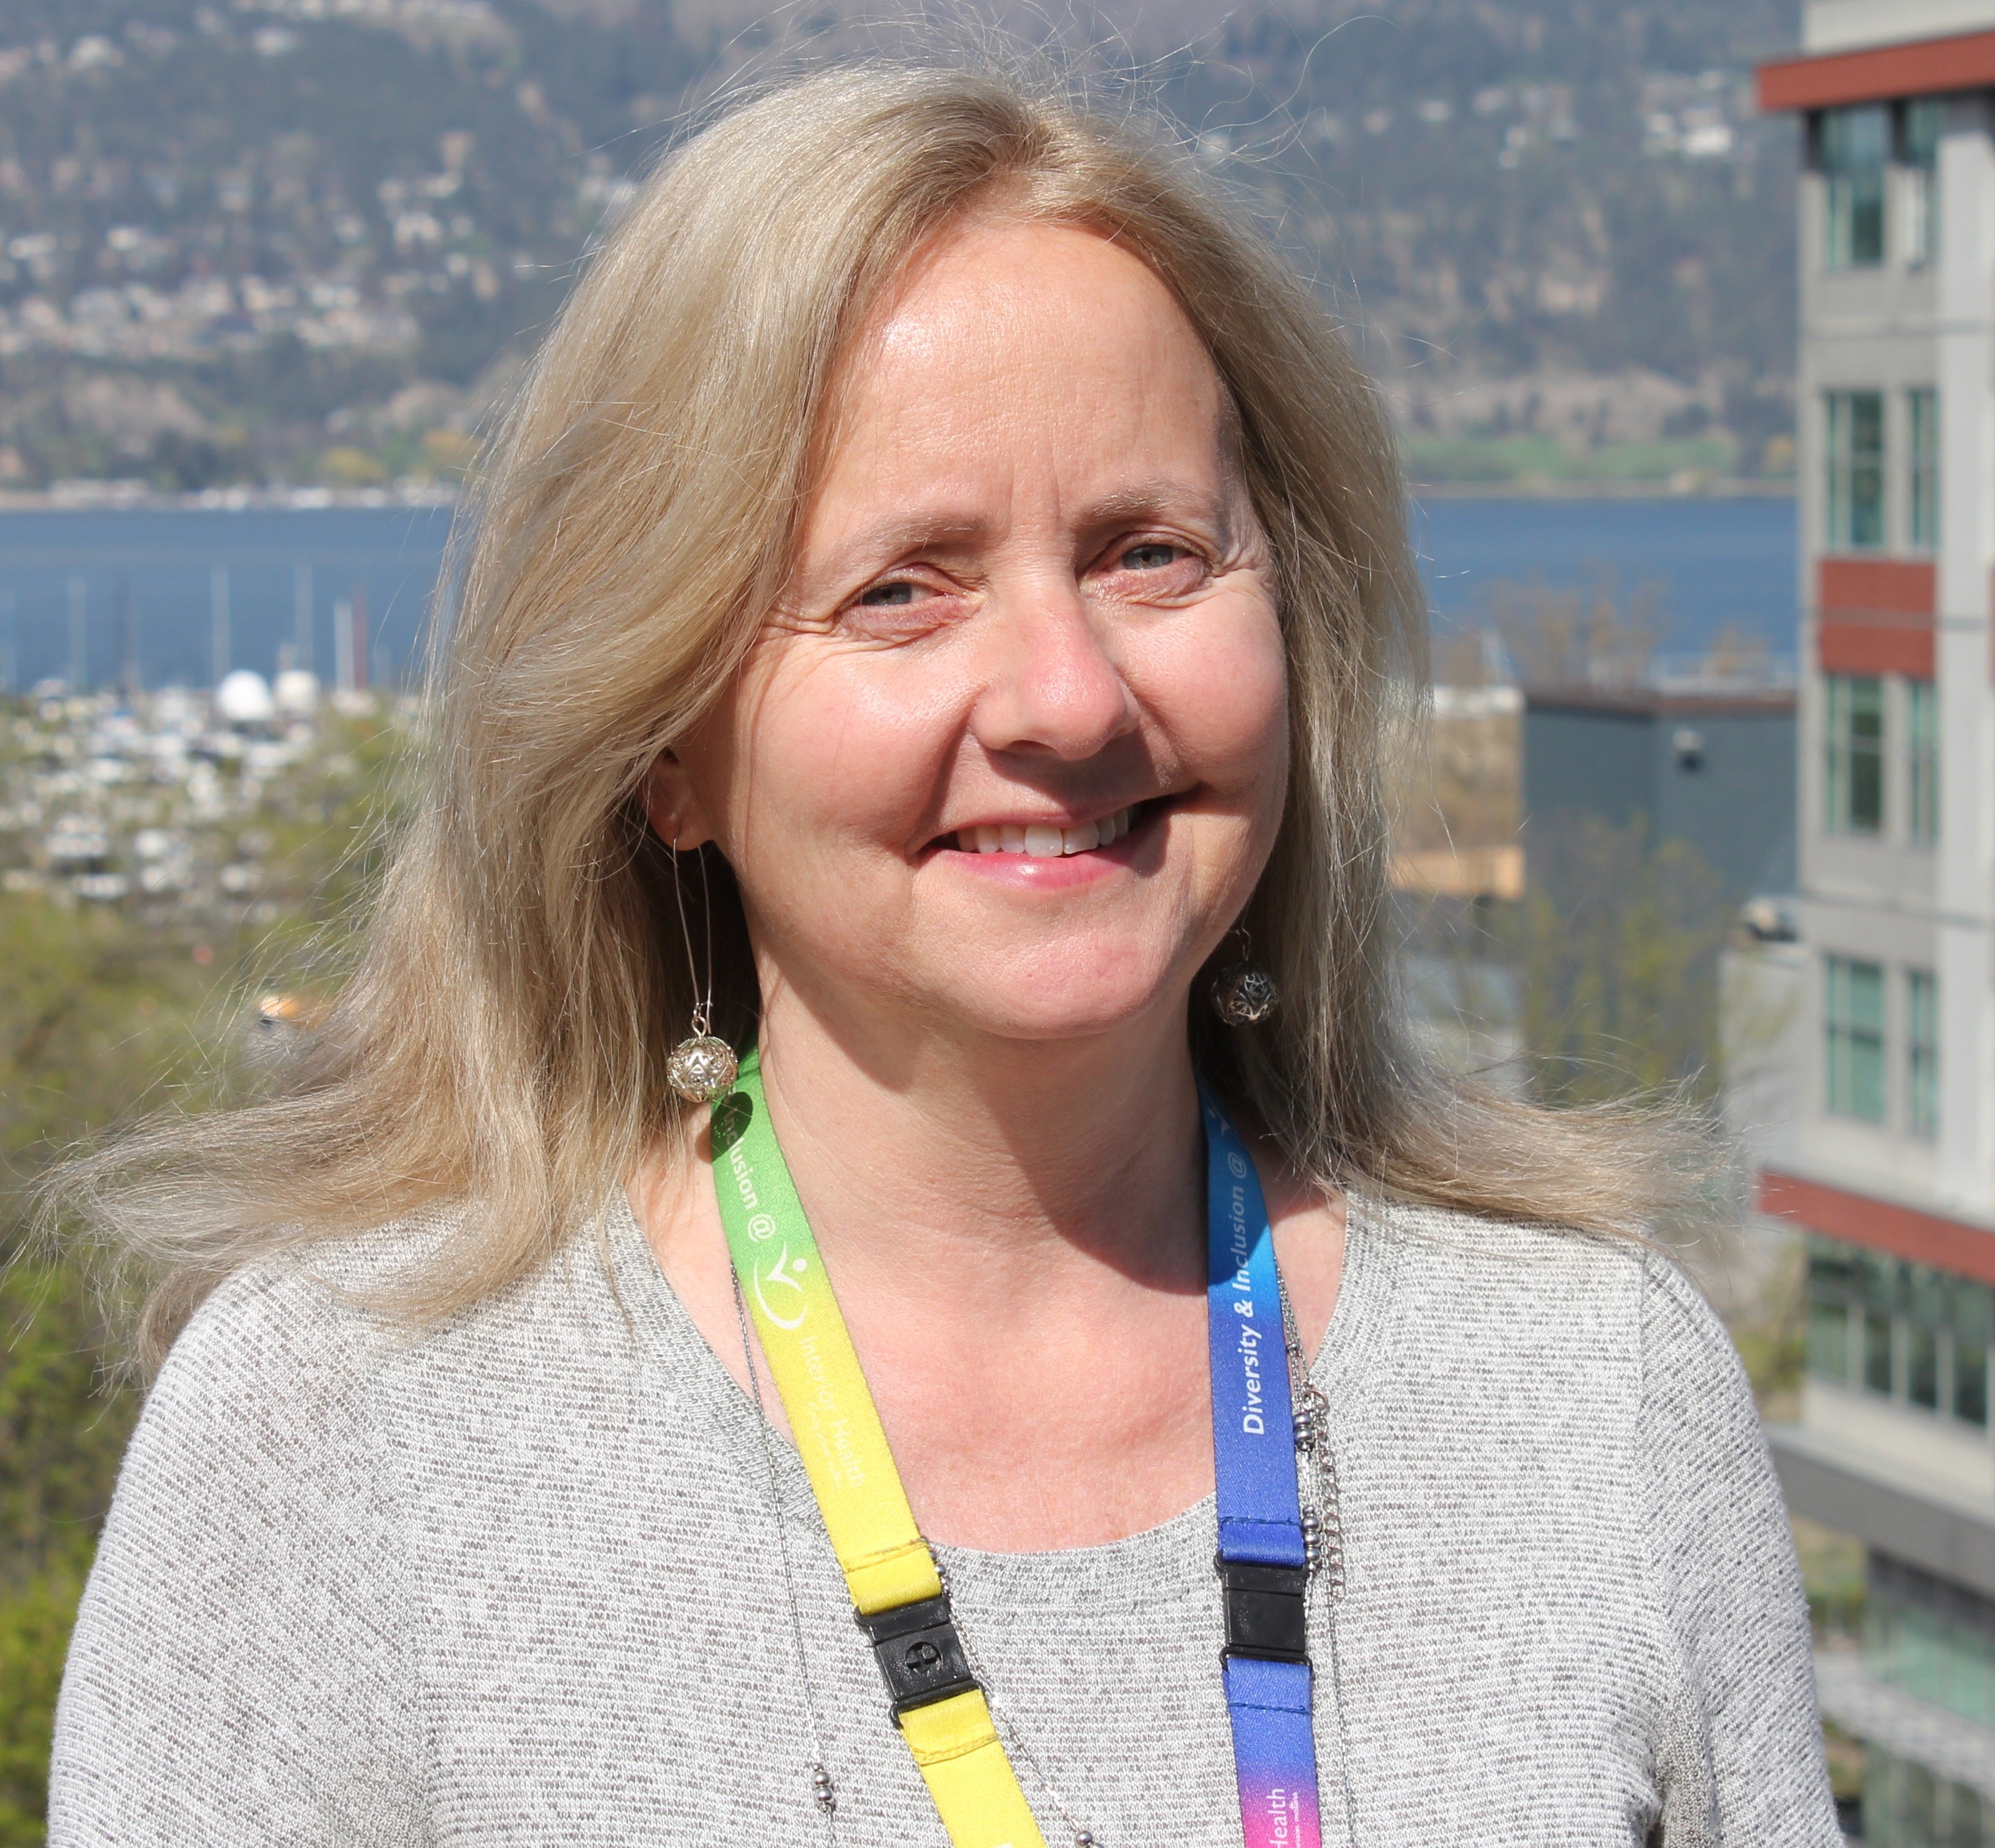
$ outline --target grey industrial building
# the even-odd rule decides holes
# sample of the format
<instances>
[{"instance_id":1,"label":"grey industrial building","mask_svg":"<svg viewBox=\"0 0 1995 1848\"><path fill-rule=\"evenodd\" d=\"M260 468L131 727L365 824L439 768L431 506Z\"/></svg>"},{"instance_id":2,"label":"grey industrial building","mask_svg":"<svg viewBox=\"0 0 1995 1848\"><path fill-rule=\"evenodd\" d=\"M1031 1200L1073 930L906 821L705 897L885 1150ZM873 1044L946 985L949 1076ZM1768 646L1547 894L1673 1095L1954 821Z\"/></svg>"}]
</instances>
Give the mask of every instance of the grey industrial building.
<instances>
[{"instance_id":1,"label":"grey industrial building","mask_svg":"<svg viewBox=\"0 0 1995 1848\"><path fill-rule=\"evenodd\" d=\"M1527 866L1534 881L1540 876L1533 852L1555 836L1566 815L1600 816L1617 828L1641 824L1652 843L1674 839L1690 843L1714 867L1735 898L1789 892L1795 875L1795 697L1791 691L1687 692L1586 688L1526 690L1523 738L1522 800Z\"/></svg>"}]
</instances>

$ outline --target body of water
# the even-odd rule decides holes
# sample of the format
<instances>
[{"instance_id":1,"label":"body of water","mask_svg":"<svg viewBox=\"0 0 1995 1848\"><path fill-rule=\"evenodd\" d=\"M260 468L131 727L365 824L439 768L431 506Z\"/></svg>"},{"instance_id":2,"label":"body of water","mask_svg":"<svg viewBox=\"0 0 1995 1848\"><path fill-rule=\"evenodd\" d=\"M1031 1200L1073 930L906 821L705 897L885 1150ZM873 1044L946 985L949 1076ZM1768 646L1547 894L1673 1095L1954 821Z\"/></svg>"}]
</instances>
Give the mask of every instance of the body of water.
<instances>
[{"instance_id":1,"label":"body of water","mask_svg":"<svg viewBox=\"0 0 1995 1848\"><path fill-rule=\"evenodd\" d=\"M1497 587L1537 581L1557 588L1584 587L1603 575L1624 599L1651 589L1656 596L1657 647L1671 654L1701 653L1729 628L1759 636L1777 655L1795 652L1798 626L1796 507L1791 498L1570 500L1441 499L1425 503L1415 514L1414 534L1437 625L1474 629L1487 622Z\"/></svg>"},{"instance_id":2,"label":"body of water","mask_svg":"<svg viewBox=\"0 0 1995 1848\"><path fill-rule=\"evenodd\" d=\"M123 684L208 685L232 666L271 672L283 658L315 671L330 685L342 678L335 645L355 638L345 666L349 675L376 682L403 678L415 652L451 527L448 507L196 508L29 511L0 513L0 674L17 689L81 670L89 688Z\"/></svg>"},{"instance_id":3,"label":"body of water","mask_svg":"<svg viewBox=\"0 0 1995 1848\"><path fill-rule=\"evenodd\" d=\"M40 510L0 513L0 679L18 689L81 671L86 685L211 684L218 668L245 666L269 673L287 659L336 680L335 643L362 633L347 662L375 682L404 678L414 658L452 520L448 508ZM1554 586L1581 586L1603 575L1625 596L1653 587L1660 608L1659 647L1670 652L1697 652L1729 627L1760 634L1776 654L1794 651L1797 624L1794 507L1785 499L1551 500L1434 500L1416 510L1414 532L1437 623L1471 629L1483 626L1500 586L1536 581Z\"/></svg>"}]
</instances>

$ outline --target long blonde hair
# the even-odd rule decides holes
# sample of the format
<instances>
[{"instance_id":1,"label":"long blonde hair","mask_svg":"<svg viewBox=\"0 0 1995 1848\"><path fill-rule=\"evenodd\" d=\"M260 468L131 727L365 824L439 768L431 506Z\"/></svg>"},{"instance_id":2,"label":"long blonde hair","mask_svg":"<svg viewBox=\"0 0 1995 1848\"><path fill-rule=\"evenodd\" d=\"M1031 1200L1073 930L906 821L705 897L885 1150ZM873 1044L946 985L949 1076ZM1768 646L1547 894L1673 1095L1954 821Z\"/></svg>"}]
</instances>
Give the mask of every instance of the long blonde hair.
<instances>
[{"instance_id":1,"label":"long blonde hair","mask_svg":"<svg viewBox=\"0 0 1995 1848\"><path fill-rule=\"evenodd\" d=\"M917 248L976 206L1094 228L1139 255L1172 290L1204 341L1233 403L1246 476L1276 561L1290 673L1293 757L1287 816L1244 923L1286 999L1272 1025L1228 1035L1197 1014L1196 1054L1313 1176L1400 1197L1613 1231L1640 1228L1653 1184L1628 1123L1551 1115L1444 1076L1400 1035L1392 997L1380 760L1392 712L1420 676L1425 620L1389 427L1324 303L1154 125L1089 107L1063 88L986 70L868 64L810 76L738 106L669 153L587 269L496 438L468 521L461 594L438 668L426 788L369 919L356 970L276 1097L250 1107L149 1128L73 1166L58 1187L159 1276L143 1334L154 1355L218 1280L272 1252L449 1201L452 1231L398 1299L419 1317L460 1309L529 1273L599 1214L606 1192L679 1112L663 1068L692 1006L664 852L644 826L634 792L647 768L722 690L783 586L829 390L857 325ZM719 1024L750 1031L757 1003L739 905L724 863L712 860Z\"/></svg>"}]
</instances>

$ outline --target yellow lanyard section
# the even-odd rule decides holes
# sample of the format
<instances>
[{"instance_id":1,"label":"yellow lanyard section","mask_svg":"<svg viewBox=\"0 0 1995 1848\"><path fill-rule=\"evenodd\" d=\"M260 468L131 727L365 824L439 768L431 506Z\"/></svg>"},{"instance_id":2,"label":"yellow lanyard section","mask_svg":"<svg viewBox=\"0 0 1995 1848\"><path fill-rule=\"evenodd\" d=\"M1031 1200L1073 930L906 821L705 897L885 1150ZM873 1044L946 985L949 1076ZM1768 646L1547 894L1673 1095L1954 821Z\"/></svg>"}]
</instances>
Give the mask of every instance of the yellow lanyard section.
<instances>
[{"instance_id":1,"label":"yellow lanyard section","mask_svg":"<svg viewBox=\"0 0 1995 1848\"><path fill-rule=\"evenodd\" d=\"M916 1525L828 1276L768 1118L756 1051L743 1058L737 1090L713 1108L714 1183L734 1266L857 1614L874 1643L901 1729L954 1848L1045 1848L1044 1840L995 1729L986 1699L963 1661L936 1561Z\"/></svg>"}]
</instances>

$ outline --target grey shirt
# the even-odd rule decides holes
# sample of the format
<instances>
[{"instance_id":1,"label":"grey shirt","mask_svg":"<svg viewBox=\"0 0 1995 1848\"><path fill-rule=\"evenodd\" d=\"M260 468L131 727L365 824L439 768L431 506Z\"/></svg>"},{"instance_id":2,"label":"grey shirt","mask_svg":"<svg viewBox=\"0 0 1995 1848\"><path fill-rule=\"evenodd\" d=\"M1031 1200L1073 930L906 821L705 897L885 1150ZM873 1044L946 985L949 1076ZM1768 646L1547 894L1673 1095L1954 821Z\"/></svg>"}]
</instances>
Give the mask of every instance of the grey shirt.
<instances>
[{"instance_id":1,"label":"grey shirt","mask_svg":"<svg viewBox=\"0 0 1995 1848\"><path fill-rule=\"evenodd\" d=\"M774 1492L754 1410L687 1319L620 1201L608 1214L606 1269L587 1240L510 1294L420 1336L386 1328L339 1292L409 1245L390 1238L236 1276L208 1302L173 1350L132 1442L78 1622L57 1719L50 1843L80 1844L750 1844L941 1845L946 1839L898 1737L795 1452L777 1445ZM1638 1248L1441 1213L1353 1209L1341 1293L1313 1376L1331 1403L1340 1568L1318 1577L1310 1611L1326 1843L1433 1848L1441 1843L1839 1845L1817 1727L1806 1613L1789 1534L1746 1382L1722 1328L1674 1268ZM1218 1669L1221 1620L1211 1503L1111 1545L1022 1557L939 1548L963 1630L1051 1848L1087 1826L1104 1848L1237 1848L1241 1836ZM831 1829L812 1803L810 1766L822 1759L837 1793Z\"/></svg>"}]
</instances>

